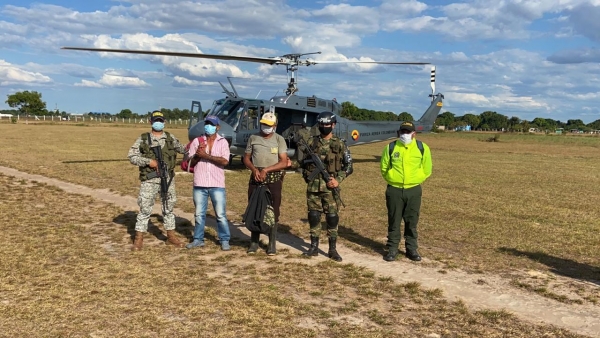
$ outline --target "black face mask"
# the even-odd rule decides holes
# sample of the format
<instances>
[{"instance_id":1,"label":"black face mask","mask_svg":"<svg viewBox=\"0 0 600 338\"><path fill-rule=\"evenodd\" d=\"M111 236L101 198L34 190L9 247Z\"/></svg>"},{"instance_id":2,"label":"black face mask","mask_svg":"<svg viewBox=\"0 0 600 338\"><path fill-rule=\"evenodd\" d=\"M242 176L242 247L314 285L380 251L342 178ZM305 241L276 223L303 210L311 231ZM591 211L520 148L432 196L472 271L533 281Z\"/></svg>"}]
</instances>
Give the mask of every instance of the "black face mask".
<instances>
[{"instance_id":1,"label":"black face mask","mask_svg":"<svg viewBox=\"0 0 600 338\"><path fill-rule=\"evenodd\" d=\"M319 126L319 130L322 135L327 135L331 133L333 129L333 127L331 126L327 127L321 126Z\"/></svg>"}]
</instances>

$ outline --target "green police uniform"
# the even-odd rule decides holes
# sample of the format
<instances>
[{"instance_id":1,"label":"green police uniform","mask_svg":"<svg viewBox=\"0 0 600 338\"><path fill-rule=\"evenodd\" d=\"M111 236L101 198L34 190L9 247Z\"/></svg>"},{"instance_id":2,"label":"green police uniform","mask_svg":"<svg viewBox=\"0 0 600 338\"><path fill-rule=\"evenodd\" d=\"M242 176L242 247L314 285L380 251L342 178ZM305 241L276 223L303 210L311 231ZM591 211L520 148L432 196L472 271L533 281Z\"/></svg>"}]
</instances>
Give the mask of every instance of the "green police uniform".
<instances>
[{"instance_id":1,"label":"green police uniform","mask_svg":"<svg viewBox=\"0 0 600 338\"><path fill-rule=\"evenodd\" d=\"M423 153L419 148L415 139L406 145L396 140L390 156L389 144L382 151L380 166L381 174L387 183L386 196L386 204L388 212L388 236L387 247L389 251L389 260L393 260L397 254L401 236L400 224L403 219L405 226L404 230L405 244L407 255L420 259L417 252L417 227L420 211L422 192L421 184L432 174L432 163L430 150L426 143L422 143Z\"/></svg>"}]
</instances>

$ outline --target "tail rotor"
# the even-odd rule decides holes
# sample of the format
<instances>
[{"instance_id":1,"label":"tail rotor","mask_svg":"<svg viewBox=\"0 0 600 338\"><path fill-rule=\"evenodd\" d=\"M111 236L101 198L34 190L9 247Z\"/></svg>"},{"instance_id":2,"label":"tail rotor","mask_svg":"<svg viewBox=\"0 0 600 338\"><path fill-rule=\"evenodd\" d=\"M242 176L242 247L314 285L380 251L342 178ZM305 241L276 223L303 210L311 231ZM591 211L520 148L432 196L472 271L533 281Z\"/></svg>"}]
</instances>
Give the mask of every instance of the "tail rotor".
<instances>
[{"instance_id":1,"label":"tail rotor","mask_svg":"<svg viewBox=\"0 0 600 338\"><path fill-rule=\"evenodd\" d=\"M435 93L435 82L436 68L437 67L433 66L431 68L431 87L432 91L430 95L429 95L432 99L432 101L436 98L434 97Z\"/></svg>"}]
</instances>

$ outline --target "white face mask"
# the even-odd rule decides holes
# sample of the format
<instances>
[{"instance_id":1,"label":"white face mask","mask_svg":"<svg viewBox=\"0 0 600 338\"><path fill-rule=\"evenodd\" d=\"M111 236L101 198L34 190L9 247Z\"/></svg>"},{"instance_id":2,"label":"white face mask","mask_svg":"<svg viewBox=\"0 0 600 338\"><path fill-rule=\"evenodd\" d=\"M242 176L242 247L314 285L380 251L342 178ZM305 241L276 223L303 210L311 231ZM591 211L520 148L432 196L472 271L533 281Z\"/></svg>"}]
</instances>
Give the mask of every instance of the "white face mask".
<instances>
[{"instance_id":1,"label":"white face mask","mask_svg":"<svg viewBox=\"0 0 600 338\"><path fill-rule=\"evenodd\" d=\"M400 142L401 142L405 145L407 145L411 143L412 141L412 133L410 134L401 134L400 137Z\"/></svg>"},{"instance_id":2,"label":"white face mask","mask_svg":"<svg viewBox=\"0 0 600 338\"><path fill-rule=\"evenodd\" d=\"M266 125L261 125L261 130L264 134L268 135L272 133L273 133L273 129L274 129L273 127L265 126Z\"/></svg>"}]
</instances>

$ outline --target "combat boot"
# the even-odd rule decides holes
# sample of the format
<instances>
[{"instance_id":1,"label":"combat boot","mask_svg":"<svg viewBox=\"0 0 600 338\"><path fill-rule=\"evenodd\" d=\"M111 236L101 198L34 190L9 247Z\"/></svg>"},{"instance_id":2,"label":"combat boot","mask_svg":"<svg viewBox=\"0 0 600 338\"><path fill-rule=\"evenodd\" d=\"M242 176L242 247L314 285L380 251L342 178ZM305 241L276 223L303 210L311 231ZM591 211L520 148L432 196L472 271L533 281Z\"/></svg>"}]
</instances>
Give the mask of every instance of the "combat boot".
<instances>
[{"instance_id":1,"label":"combat boot","mask_svg":"<svg viewBox=\"0 0 600 338\"><path fill-rule=\"evenodd\" d=\"M342 257L340 256L336 250L336 244L337 238L329 238L329 249L328 254L329 258L330 258L337 262L341 262L342 261Z\"/></svg>"},{"instance_id":2,"label":"combat boot","mask_svg":"<svg viewBox=\"0 0 600 338\"><path fill-rule=\"evenodd\" d=\"M311 245L308 251L304 253L303 254L303 255L308 256L318 256L318 249L319 241L319 237L311 236Z\"/></svg>"},{"instance_id":3,"label":"combat boot","mask_svg":"<svg viewBox=\"0 0 600 338\"><path fill-rule=\"evenodd\" d=\"M133 251L139 251L142 249L143 243L143 237L144 233L139 231L136 231L136 232L133 245L131 249Z\"/></svg>"},{"instance_id":4,"label":"combat boot","mask_svg":"<svg viewBox=\"0 0 600 338\"><path fill-rule=\"evenodd\" d=\"M255 254L259 248L260 232L256 232L255 231L251 232L251 240L249 248L247 250L247 254Z\"/></svg>"},{"instance_id":5,"label":"combat boot","mask_svg":"<svg viewBox=\"0 0 600 338\"><path fill-rule=\"evenodd\" d=\"M276 248L277 228L277 223L275 223L271 228L269 235L269 240L268 247L266 252L268 256L271 256L276 255Z\"/></svg>"},{"instance_id":6,"label":"combat boot","mask_svg":"<svg viewBox=\"0 0 600 338\"><path fill-rule=\"evenodd\" d=\"M168 245L172 245L178 248L183 248L185 245L176 237L175 232L174 230L167 230L167 237L166 244Z\"/></svg>"}]
</instances>

